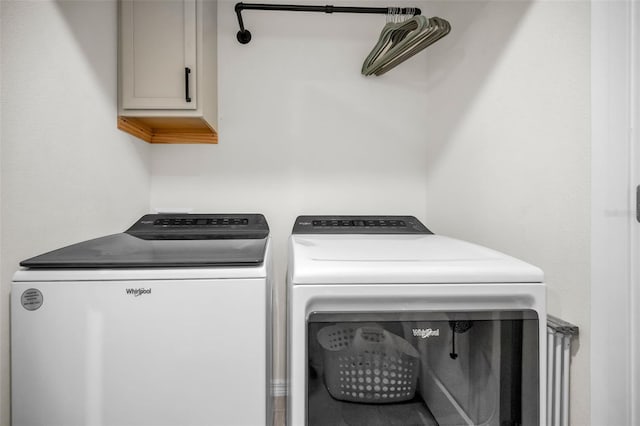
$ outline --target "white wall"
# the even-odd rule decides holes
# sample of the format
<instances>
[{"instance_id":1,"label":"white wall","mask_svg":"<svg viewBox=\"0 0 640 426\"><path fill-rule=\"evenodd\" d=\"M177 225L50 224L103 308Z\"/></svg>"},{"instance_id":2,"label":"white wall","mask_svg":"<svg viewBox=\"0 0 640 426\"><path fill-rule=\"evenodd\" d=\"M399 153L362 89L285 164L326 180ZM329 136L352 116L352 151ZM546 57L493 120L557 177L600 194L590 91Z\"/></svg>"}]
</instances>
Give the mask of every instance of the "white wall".
<instances>
[{"instance_id":1,"label":"white wall","mask_svg":"<svg viewBox=\"0 0 640 426\"><path fill-rule=\"evenodd\" d=\"M236 42L237 23L231 1L221 1L219 8L220 145L216 146L152 146L151 207L189 207L196 211L263 212L271 225L275 246L277 285L283 301L286 243L294 218L300 214L414 214L436 232L478 242L520 257L545 269L549 287L549 312L580 325L581 333L573 363L573 425L589 424L589 101L589 2L455 2L395 1L396 5L419 6L425 15L439 15L449 20L454 28L449 36L382 77L362 77L358 72L384 24L384 17L365 15L330 15L247 11L242 15L254 39L244 47ZM371 1L366 4L387 6L389 2ZM276 374L282 378L282 363ZM334 5L353 4L345 0Z\"/></svg>"},{"instance_id":2,"label":"white wall","mask_svg":"<svg viewBox=\"0 0 640 426\"><path fill-rule=\"evenodd\" d=\"M0 5L1 29L1 138L2 144L1 173L1 195L2 259L0 297L0 424L9 425L9 295L11 277L21 260L64 245L123 230L139 216L149 210L149 145L116 130L116 3L112 1L68 2L1 0Z\"/></svg>"},{"instance_id":3,"label":"white wall","mask_svg":"<svg viewBox=\"0 0 640 426\"><path fill-rule=\"evenodd\" d=\"M266 215L273 235L276 281L280 300L284 300L286 241L296 216L302 214L410 214L424 219L429 122L424 115L430 100L428 81L424 78L428 55L417 56L405 67L399 67L383 79L365 78L360 75L361 63L375 43L385 20L385 16L272 13L255 11L243 12L245 26L254 34L251 43L242 46L236 41L237 23L233 9L234 2L222 1L219 7L219 146L152 146L152 207L189 207L201 212L261 212ZM283 318L280 314L277 335L282 346ZM282 359L275 376L283 378ZM443 44L432 49L447 49Z\"/></svg>"},{"instance_id":4,"label":"white wall","mask_svg":"<svg viewBox=\"0 0 640 426\"><path fill-rule=\"evenodd\" d=\"M381 16L306 14L246 11L244 24L254 33L252 43L242 46L234 39L237 28L232 1L221 1L219 16L220 145L216 146L149 146L115 130L116 59L115 2L28 2L0 1L1 44L2 161L1 184L2 270L0 292L0 424L8 426L8 296L10 277L19 260L68 243L122 230L147 209L150 184L151 207L191 207L197 211L234 212L262 211L267 217L274 235L277 281L281 299L284 286L286 239L298 214L415 214L437 233L457 236L508 252L544 268L549 284L550 312L578 324L582 330L573 365L573 425L589 424L589 193L589 6L587 2L435 2L398 0L394 4L422 7L424 14L446 17L454 28L449 36L381 78L359 76L360 64L375 42L385 20ZM388 2L373 0L366 4L388 6Z\"/></svg>"},{"instance_id":5,"label":"white wall","mask_svg":"<svg viewBox=\"0 0 640 426\"><path fill-rule=\"evenodd\" d=\"M512 254L544 269L548 289L548 312L578 325L581 334L573 349L571 414L574 426L590 423L590 197L590 7L588 2L540 2L528 5L517 2L495 2L487 5L473 19L452 48L459 58L456 64L451 58L443 57L449 74L428 95L435 99L448 99L444 108L431 104L426 113L437 123L431 130L430 164L426 172L428 222L435 232L467 239ZM463 18L468 12L457 2L446 15ZM502 21L512 33L505 37Z\"/></svg>"}]
</instances>

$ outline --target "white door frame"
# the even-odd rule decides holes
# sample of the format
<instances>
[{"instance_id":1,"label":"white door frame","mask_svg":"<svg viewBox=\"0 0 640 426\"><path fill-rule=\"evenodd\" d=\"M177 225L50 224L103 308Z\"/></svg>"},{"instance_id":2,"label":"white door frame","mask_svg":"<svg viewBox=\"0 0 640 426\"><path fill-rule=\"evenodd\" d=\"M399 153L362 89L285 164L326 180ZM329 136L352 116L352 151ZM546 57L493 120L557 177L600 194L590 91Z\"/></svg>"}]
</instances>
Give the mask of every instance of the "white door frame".
<instances>
[{"instance_id":1,"label":"white door frame","mask_svg":"<svg viewBox=\"0 0 640 426\"><path fill-rule=\"evenodd\" d=\"M631 338L630 369L631 387L630 391L631 413L631 424L639 424L640 420L640 211L640 161L640 103L640 48L640 3L636 0L632 0L630 7L631 16L630 27L631 48L630 89L631 96L630 109L630 139L632 152L630 169L631 173L631 208L633 212L631 216L632 238L631 256L632 278L630 288Z\"/></svg>"},{"instance_id":2,"label":"white door frame","mask_svg":"<svg viewBox=\"0 0 640 426\"><path fill-rule=\"evenodd\" d=\"M640 383L637 376L636 358L639 327L634 325L639 317L635 312L640 308L637 298L640 292L634 290L634 283L638 284L638 235L640 225L635 220L635 185L640 182L636 176L636 135L632 133L635 105L638 101L638 54L634 51L640 46L634 26L639 25L637 0L606 1L592 0L591 5L591 57L592 84L591 89L592 117L591 260L591 346L591 426L636 425L640 419L638 409L638 390Z\"/></svg>"}]
</instances>

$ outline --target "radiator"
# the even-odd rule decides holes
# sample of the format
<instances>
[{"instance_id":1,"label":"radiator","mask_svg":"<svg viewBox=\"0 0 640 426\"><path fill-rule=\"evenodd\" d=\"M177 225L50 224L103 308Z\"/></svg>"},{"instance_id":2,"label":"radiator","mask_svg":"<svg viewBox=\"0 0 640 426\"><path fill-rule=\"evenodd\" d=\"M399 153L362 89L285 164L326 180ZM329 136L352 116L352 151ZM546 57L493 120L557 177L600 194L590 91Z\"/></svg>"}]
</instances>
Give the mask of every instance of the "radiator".
<instances>
[{"instance_id":1,"label":"radiator","mask_svg":"<svg viewBox=\"0 0 640 426\"><path fill-rule=\"evenodd\" d=\"M548 314L547 322L547 426L569 426L570 365L571 357L571 344L573 336L577 336L579 331L578 327Z\"/></svg>"}]
</instances>

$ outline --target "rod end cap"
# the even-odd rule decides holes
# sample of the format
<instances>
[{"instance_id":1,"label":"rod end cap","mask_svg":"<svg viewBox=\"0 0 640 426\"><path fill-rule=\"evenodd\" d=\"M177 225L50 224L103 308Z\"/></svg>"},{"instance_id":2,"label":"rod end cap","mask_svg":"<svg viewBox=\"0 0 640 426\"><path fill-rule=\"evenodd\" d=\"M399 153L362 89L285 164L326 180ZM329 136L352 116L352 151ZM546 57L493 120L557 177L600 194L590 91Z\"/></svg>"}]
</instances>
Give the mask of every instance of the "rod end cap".
<instances>
[{"instance_id":1,"label":"rod end cap","mask_svg":"<svg viewBox=\"0 0 640 426\"><path fill-rule=\"evenodd\" d=\"M250 42L251 38L251 33L247 30L241 31L243 30L237 32L237 40L242 44L247 44Z\"/></svg>"}]
</instances>

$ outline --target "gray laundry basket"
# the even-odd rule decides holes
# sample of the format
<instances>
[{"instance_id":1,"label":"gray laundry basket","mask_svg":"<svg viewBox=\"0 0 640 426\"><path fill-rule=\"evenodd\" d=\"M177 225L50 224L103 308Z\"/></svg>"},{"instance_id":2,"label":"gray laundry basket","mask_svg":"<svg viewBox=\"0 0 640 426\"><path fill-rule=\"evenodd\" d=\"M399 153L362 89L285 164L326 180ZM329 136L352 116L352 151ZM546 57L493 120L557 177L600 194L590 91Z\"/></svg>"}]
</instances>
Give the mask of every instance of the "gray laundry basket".
<instances>
[{"instance_id":1,"label":"gray laundry basket","mask_svg":"<svg viewBox=\"0 0 640 426\"><path fill-rule=\"evenodd\" d=\"M416 349L404 339L378 326L356 326L352 324L338 324L325 327L318 332L317 338L323 349L323 356L325 383L331 396L339 400L369 403L389 403L409 400L414 397L419 371L419 355Z\"/></svg>"}]
</instances>

